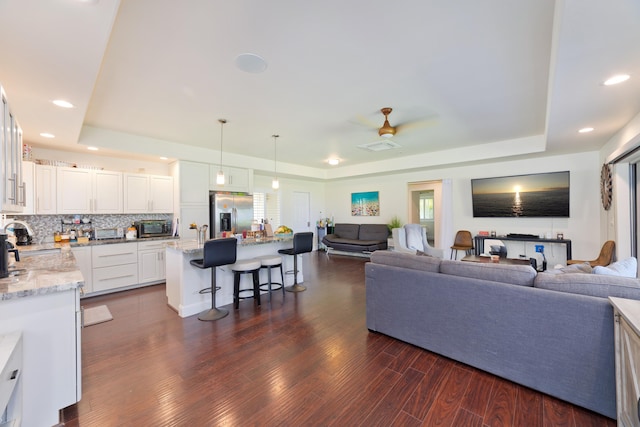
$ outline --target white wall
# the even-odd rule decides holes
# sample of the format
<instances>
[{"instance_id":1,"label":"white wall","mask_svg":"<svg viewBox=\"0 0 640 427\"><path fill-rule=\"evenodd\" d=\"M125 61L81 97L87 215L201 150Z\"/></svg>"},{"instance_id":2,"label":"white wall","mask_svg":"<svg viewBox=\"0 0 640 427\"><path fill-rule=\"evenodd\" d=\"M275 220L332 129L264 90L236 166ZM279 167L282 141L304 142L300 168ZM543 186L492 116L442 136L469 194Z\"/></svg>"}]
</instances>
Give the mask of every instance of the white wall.
<instances>
[{"instance_id":1,"label":"white wall","mask_svg":"<svg viewBox=\"0 0 640 427\"><path fill-rule=\"evenodd\" d=\"M498 234L515 233L526 233L537 234L550 232L555 237L557 233L563 233L565 238L573 241L573 259L592 259L596 257L601 246L601 237L599 233L601 208L599 190L600 161L598 152L584 153L514 161L489 163L481 165L460 166L406 173L331 181L326 183L326 211L334 214L336 222L361 223L386 223L396 214L406 223L408 216L408 184L412 182L452 179L453 189L453 206L452 221L454 230L467 229L474 234L481 230L496 230ZM470 179L559 171L570 170L570 218L474 218L472 212ZM380 217L352 217L350 210L351 192L380 191Z\"/></svg>"}]
</instances>

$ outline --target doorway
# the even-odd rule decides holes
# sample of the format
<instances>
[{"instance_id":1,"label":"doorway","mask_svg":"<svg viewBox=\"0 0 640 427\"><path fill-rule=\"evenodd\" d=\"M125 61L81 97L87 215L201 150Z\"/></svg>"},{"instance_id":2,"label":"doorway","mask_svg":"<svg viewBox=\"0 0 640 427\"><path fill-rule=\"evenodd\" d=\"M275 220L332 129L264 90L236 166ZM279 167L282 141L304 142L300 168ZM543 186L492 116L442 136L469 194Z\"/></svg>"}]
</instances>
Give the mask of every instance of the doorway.
<instances>
[{"instance_id":1,"label":"doorway","mask_svg":"<svg viewBox=\"0 0 640 427\"><path fill-rule=\"evenodd\" d=\"M293 192L293 211L294 215L293 220L293 230L296 232L307 231L311 231L310 208L310 193L306 192Z\"/></svg>"},{"instance_id":2,"label":"doorway","mask_svg":"<svg viewBox=\"0 0 640 427\"><path fill-rule=\"evenodd\" d=\"M426 229L428 243L434 247L441 247L442 240L440 223L442 216L442 181L427 181L429 182L409 183L409 200L408 217L409 223L420 224Z\"/></svg>"}]
</instances>

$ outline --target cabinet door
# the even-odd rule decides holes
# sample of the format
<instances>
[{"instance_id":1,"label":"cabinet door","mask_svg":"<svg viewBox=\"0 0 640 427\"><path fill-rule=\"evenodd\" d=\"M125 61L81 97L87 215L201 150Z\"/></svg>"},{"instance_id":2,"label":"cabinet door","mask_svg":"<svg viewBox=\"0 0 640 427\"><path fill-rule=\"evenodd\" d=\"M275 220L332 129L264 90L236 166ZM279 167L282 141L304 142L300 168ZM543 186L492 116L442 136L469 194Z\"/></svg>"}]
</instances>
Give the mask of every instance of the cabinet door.
<instances>
[{"instance_id":1,"label":"cabinet door","mask_svg":"<svg viewBox=\"0 0 640 427\"><path fill-rule=\"evenodd\" d=\"M150 211L156 213L169 213L173 212L173 178L169 176L149 176L149 183Z\"/></svg>"},{"instance_id":2,"label":"cabinet door","mask_svg":"<svg viewBox=\"0 0 640 427\"><path fill-rule=\"evenodd\" d=\"M35 206L36 214L57 214L57 169L55 166L41 165L35 165L35 174L36 180L35 189L36 193L35 198Z\"/></svg>"},{"instance_id":3,"label":"cabinet door","mask_svg":"<svg viewBox=\"0 0 640 427\"><path fill-rule=\"evenodd\" d=\"M92 179L90 170L62 167L57 168L57 210L59 214L80 214L91 213L92 209Z\"/></svg>"},{"instance_id":4,"label":"cabinet door","mask_svg":"<svg viewBox=\"0 0 640 427\"><path fill-rule=\"evenodd\" d=\"M620 426L637 426L639 421L638 406L638 400L640 397L637 387L640 382L640 338L622 316L617 316L619 323L619 374L619 382L618 409L619 407L618 422Z\"/></svg>"},{"instance_id":5,"label":"cabinet door","mask_svg":"<svg viewBox=\"0 0 640 427\"><path fill-rule=\"evenodd\" d=\"M22 173L24 184L24 202L23 215L31 215L36 213L35 206L35 163L28 161L23 161L22 168Z\"/></svg>"},{"instance_id":6,"label":"cabinet door","mask_svg":"<svg viewBox=\"0 0 640 427\"><path fill-rule=\"evenodd\" d=\"M91 249L93 248L86 246L88 247L75 247L71 248L72 253L76 259L76 263L82 274L84 279L84 286L82 289L83 294L89 294L93 292L92 279L92 254Z\"/></svg>"},{"instance_id":7,"label":"cabinet door","mask_svg":"<svg viewBox=\"0 0 640 427\"><path fill-rule=\"evenodd\" d=\"M209 200L209 165L202 163L180 161L179 170L180 204L208 204Z\"/></svg>"},{"instance_id":8,"label":"cabinet door","mask_svg":"<svg viewBox=\"0 0 640 427\"><path fill-rule=\"evenodd\" d=\"M147 283L165 280L164 249L162 250L158 250L140 251L138 254L138 275L139 283Z\"/></svg>"},{"instance_id":9,"label":"cabinet door","mask_svg":"<svg viewBox=\"0 0 640 427\"><path fill-rule=\"evenodd\" d=\"M142 174L124 174L124 213L147 213L148 211L149 190L148 179L148 175Z\"/></svg>"},{"instance_id":10,"label":"cabinet door","mask_svg":"<svg viewBox=\"0 0 640 427\"><path fill-rule=\"evenodd\" d=\"M93 197L92 210L94 213L109 214L118 214L123 213L123 184L121 172L107 171L92 171L93 179Z\"/></svg>"},{"instance_id":11,"label":"cabinet door","mask_svg":"<svg viewBox=\"0 0 640 427\"><path fill-rule=\"evenodd\" d=\"M229 188L235 191L249 192L249 171L246 169L228 167L228 182Z\"/></svg>"}]
</instances>

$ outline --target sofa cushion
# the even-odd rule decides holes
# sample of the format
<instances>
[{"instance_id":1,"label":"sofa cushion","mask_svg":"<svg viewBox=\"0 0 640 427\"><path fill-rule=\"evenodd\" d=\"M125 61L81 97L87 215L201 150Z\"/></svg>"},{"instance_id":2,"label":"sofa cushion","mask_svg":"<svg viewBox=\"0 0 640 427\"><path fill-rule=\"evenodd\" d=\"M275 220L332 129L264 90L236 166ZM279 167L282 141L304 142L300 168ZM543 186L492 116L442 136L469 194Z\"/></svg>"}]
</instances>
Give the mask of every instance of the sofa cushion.
<instances>
[{"instance_id":1,"label":"sofa cushion","mask_svg":"<svg viewBox=\"0 0 640 427\"><path fill-rule=\"evenodd\" d=\"M634 278L637 276L637 261L635 257L631 257L626 259L615 262L606 266L597 266L593 268L593 273L603 275L618 276Z\"/></svg>"},{"instance_id":2,"label":"sofa cushion","mask_svg":"<svg viewBox=\"0 0 640 427\"><path fill-rule=\"evenodd\" d=\"M539 273L536 278L534 283L534 287L557 291L591 296L605 298L609 296L633 299L640 299L640 280L632 278L605 275L574 273L559 274L543 273Z\"/></svg>"},{"instance_id":3,"label":"sofa cushion","mask_svg":"<svg viewBox=\"0 0 640 427\"><path fill-rule=\"evenodd\" d=\"M440 272L444 274L473 278L523 286L533 286L534 280L536 276L536 272L530 265L515 265L488 263L479 263L463 261L443 260L440 265Z\"/></svg>"},{"instance_id":4,"label":"sofa cushion","mask_svg":"<svg viewBox=\"0 0 640 427\"><path fill-rule=\"evenodd\" d=\"M334 227L334 234L340 238L358 240L359 236L358 237L360 225L358 224L351 224L337 223Z\"/></svg>"},{"instance_id":5,"label":"sofa cushion","mask_svg":"<svg viewBox=\"0 0 640 427\"><path fill-rule=\"evenodd\" d=\"M378 241L376 242L386 241L389 236L389 227L385 224L361 224L359 228L359 233L357 238L361 240Z\"/></svg>"},{"instance_id":6,"label":"sofa cushion","mask_svg":"<svg viewBox=\"0 0 640 427\"><path fill-rule=\"evenodd\" d=\"M377 251L372 253L370 258L371 262L378 264L382 264L411 269L432 272L437 274L440 270L441 259L435 257L415 255L410 253L390 251Z\"/></svg>"}]
</instances>

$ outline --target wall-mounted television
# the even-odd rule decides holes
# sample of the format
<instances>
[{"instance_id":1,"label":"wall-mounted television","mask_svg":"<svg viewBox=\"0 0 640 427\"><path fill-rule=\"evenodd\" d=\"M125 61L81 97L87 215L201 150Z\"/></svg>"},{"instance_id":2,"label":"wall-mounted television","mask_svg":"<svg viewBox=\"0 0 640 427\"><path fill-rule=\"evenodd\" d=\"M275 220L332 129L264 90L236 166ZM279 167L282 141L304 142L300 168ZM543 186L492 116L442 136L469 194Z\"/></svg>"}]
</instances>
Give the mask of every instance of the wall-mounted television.
<instances>
[{"instance_id":1,"label":"wall-mounted television","mask_svg":"<svg viewBox=\"0 0 640 427\"><path fill-rule=\"evenodd\" d=\"M471 180L473 213L473 217L569 217L570 186L569 171L474 179Z\"/></svg>"}]
</instances>

